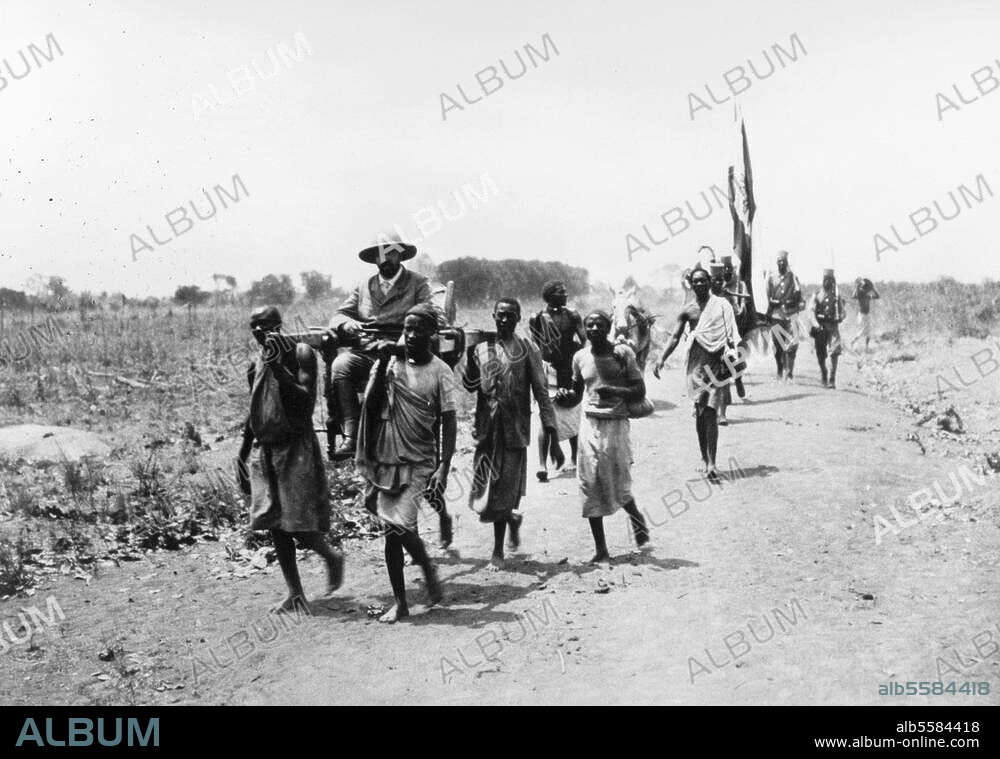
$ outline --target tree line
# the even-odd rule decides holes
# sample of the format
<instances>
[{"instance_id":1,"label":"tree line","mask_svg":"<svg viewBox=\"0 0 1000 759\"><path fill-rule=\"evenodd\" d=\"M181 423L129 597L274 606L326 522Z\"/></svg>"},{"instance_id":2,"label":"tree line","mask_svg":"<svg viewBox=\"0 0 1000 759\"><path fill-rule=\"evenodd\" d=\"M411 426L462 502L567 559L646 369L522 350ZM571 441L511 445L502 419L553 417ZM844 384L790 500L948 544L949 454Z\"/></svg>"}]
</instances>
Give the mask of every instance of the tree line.
<instances>
[{"instance_id":1,"label":"tree line","mask_svg":"<svg viewBox=\"0 0 1000 759\"><path fill-rule=\"evenodd\" d=\"M586 293L589 289L589 273L585 268L567 265L563 262L516 259L490 260L472 257L463 257L442 262L438 267L438 279L443 282L454 281L457 302L467 305L490 304L498 298L504 296L539 299L544 282L554 279L563 281L571 293Z\"/></svg>"},{"instance_id":2,"label":"tree line","mask_svg":"<svg viewBox=\"0 0 1000 759\"><path fill-rule=\"evenodd\" d=\"M63 277L32 275L22 291L0 286L0 309L23 310L39 308L52 311L75 310L119 310L127 305L154 309L163 306L175 305L193 308L210 304L238 303L245 305L271 304L285 307L301 297L311 300L345 298L348 291L333 285L331 276L313 270L299 273L301 290L297 289L290 274L273 273L251 282L245 291L238 291L236 277L223 274L213 274L215 290L206 290L194 283L178 286L171 298L130 298L119 292L72 292ZM457 300L464 305L490 303L498 297L538 298L545 281L552 279L561 279L572 292L581 293L589 290L588 270L559 262L517 259L491 260L469 257L446 260L436 267L424 258L418 268L422 273L439 282L454 281Z\"/></svg>"}]
</instances>

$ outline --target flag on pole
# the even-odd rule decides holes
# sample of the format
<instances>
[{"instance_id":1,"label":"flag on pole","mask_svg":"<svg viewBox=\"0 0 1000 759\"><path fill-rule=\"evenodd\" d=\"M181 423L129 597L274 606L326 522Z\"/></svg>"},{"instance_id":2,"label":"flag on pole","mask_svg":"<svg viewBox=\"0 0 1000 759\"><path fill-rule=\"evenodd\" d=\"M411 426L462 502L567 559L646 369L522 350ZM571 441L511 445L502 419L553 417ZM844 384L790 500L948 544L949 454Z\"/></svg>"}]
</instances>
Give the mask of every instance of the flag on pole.
<instances>
[{"instance_id":1,"label":"flag on pole","mask_svg":"<svg viewBox=\"0 0 1000 759\"><path fill-rule=\"evenodd\" d=\"M747 305L745 324L750 326L756 322L756 311L754 305L752 275L753 270L752 245L752 225L756 210L756 205L753 193L752 174L745 123L741 117L739 121L741 145L736 165L729 165L728 172L729 203L734 226L733 231L733 252L741 259L739 278L745 285L750 296ZM741 333L745 327L740 325Z\"/></svg>"}]
</instances>

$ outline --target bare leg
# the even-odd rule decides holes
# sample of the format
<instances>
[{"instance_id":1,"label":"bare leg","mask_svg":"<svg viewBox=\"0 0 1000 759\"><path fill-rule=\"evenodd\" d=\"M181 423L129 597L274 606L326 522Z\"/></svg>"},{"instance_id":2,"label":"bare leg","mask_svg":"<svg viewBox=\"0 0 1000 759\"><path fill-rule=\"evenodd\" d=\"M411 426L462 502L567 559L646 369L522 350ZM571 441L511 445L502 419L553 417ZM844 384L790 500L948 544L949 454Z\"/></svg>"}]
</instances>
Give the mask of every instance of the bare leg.
<instances>
[{"instance_id":1,"label":"bare leg","mask_svg":"<svg viewBox=\"0 0 1000 759\"><path fill-rule=\"evenodd\" d=\"M391 525L385 525L385 560L390 582L393 592L395 602L394 606L379 618L379 622L392 623L409 616L408 606L405 593L405 581L403 569L403 547L401 529Z\"/></svg>"},{"instance_id":2,"label":"bare leg","mask_svg":"<svg viewBox=\"0 0 1000 759\"><path fill-rule=\"evenodd\" d=\"M569 442L571 453L572 459L574 466L577 459L578 443L578 436L574 436L569 438Z\"/></svg>"},{"instance_id":3,"label":"bare leg","mask_svg":"<svg viewBox=\"0 0 1000 759\"><path fill-rule=\"evenodd\" d=\"M791 380L793 379L793 375L797 346L794 348L790 348L786 353L785 359L786 371L786 379Z\"/></svg>"},{"instance_id":4,"label":"bare leg","mask_svg":"<svg viewBox=\"0 0 1000 759\"><path fill-rule=\"evenodd\" d=\"M705 421L705 409L702 407L696 409L696 428L702 460L706 470L708 465L708 454L707 439Z\"/></svg>"},{"instance_id":5,"label":"bare leg","mask_svg":"<svg viewBox=\"0 0 1000 759\"><path fill-rule=\"evenodd\" d=\"M298 606L306 603L297 567L294 540L290 534L272 528L271 532L281 570L288 589L288 597L278 606L272 609L272 613L285 613L293 611Z\"/></svg>"},{"instance_id":6,"label":"bare leg","mask_svg":"<svg viewBox=\"0 0 1000 759\"><path fill-rule=\"evenodd\" d=\"M329 544L323 534L318 532L302 534L298 536L300 542L321 556L326 561L328 577L328 592L332 592L338 589L342 584L344 567L344 557L342 552L335 549Z\"/></svg>"},{"instance_id":7,"label":"bare leg","mask_svg":"<svg viewBox=\"0 0 1000 759\"><path fill-rule=\"evenodd\" d=\"M519 531L523 520L523 516L515 511L516 512L512 512L508 520L509 532L509 543L511 548L516 551L520 546L520 542Z\"/></svg>"},{"instance_id":8,"label":"bare leg","mask_svg":"<svg viewBox=\"0 0 1000 759\"><path fill-rule=\"evenodd\" d=\"M835 381L836 377L839 354L833 355L830 358L831 367L829 379L829 388L835 388L836 386Z\"/></svg>"},{"instance_id":9,"label":"bare leg","mask_svg":"<svg viewBox=\"0 0 1000 759\"><path fill-rule=\"evenodd\" d=\"M504 519L500 519L493 523L494 535L494 545L493 552L490 563L487 566L487 571L494 572L498 571L503 568L504 560L504 543L507 527L507 521Z\"/></svg>"},{"instance_id":10,"label":"bare leg","mask_svg":"<svg viewBox=\"0 0 1000 759\"><path fill-rule=\"evenodd\" d=\"M427 605L432 606L442 600L442 593L435 568L426 552L423 542L415 530L404 530L400 537L400 541L409 554L416 565L420 566L423 571L430 603Z\"/></svg>"},{"instance_id":11,"label":"bare leg","mask_svg":"<svg viewBox=\"0 0 1000 759\"><path fill-rule=\"evenodd\" d=\"M716 458L718 439L718 423L716 410L707 406L703 411L706 446L707 464L707 476L710 481L718 481L719 477L716 467Z\"/></svg>"},{"instance_id":12,"label":"bare leg","mask_svg":"<svg viewBox=\"0 0 1000 759\"><path fill-rule=\"evenodd\" d=\"M746 360L742 360L736 364L736 374L734 382L736 387L738 397L745 400L746 392L743 379L748 367ZM742 356L749 356L749 344L746 340L742 340L738 343L738 347Z\"/></svg>"},{"instance_id":13,"label":"bare leg","mask_svg":"<svg viewBox=\"0 0 1000 759\"><path fill-rule=\"evenodd\" d=\"M432 508L439 516L439 544L441 548L447 548L451 545L453 538L453 520L446 508L446 502L444 490L434 490L428 489L425 493L425 498Z\"/></svg>"},{"instance_id":14,"label":"bare leg","mask_svg":"<svg viewBox=\"0 0 1000 759\"><path fill-rule=\"evenodd\" d=\"M650 538L649 531L643 516L639 511L633 499L624 505L623 508L629 516L634 536L638 547L641 548L648 543Z\"/></svg>"},{"instance_id":15,"label":"bare leg","mask_svg":"<svg viewBox=\"0 0 1000 759\"><path fill-rule=\"evenodd\" d=\"M590 526L595 544L595 555L591 558L590 563L595 564L609 561L610 557L606 543L603 521L603 517L594 517L589 519Z\"/></svg>"},{"instance_id":16,"label":"bare leg","mask_svg":"<svg viewBox=\"0 0 1000 759\"><path fill-rule=\"evenodd\" d=\"M548 443L548 433L544 428L540 428L537 437L537 443L539 460L538 479L543 482L547 480L547 465L549 444Z\"/></svg>"},{"instance_id":17,"label":"bare leg","mask_svg":"<svg viewBox=\"0 0 1000 759\"><path fill-rule=\"evenodd\" d=\"M565 463L565 456L562 451L557 436L549 434L550 453L554 466L557 470L562 469Z\"/></svg>"}]
</instances>

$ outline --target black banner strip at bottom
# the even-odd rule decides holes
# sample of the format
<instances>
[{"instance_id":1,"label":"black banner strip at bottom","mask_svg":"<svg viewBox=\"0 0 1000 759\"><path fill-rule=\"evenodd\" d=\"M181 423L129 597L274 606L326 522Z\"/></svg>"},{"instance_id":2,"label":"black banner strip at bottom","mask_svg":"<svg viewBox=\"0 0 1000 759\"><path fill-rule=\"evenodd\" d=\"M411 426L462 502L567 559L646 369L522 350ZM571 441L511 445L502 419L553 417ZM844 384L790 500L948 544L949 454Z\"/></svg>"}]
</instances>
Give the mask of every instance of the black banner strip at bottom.
<instances>
[{"instance_id":1,"label":"black banner strip at bottom","mask_svg":"<svg viewBox=\"0 0 1000 759\"><path fill-rule=\"evenodd\" d=\"M294 748L305 751L327 745L330 751L359 749L356 743L384 749L399 741L398 747L448 748L449 752L471 750L487 741L508 752L529 748L533 754L549 745L563 753L577 745L589 754L597 750L661 746L665 752L766 751L773 749L796 756L806 752L827 753L863 749L996 754L996 710L982 705L959 706L813 707L602 707L589 724L566 713L567 707L529 708L492 715L486 722L474 712L449 714L442 707L405 709L324 706L52 707L5 707L0 710L0 745L5 756L38 749L83 748L103 752L118 748L176 751L192 749L258 752Z\"/></svg>"}]
</instances>

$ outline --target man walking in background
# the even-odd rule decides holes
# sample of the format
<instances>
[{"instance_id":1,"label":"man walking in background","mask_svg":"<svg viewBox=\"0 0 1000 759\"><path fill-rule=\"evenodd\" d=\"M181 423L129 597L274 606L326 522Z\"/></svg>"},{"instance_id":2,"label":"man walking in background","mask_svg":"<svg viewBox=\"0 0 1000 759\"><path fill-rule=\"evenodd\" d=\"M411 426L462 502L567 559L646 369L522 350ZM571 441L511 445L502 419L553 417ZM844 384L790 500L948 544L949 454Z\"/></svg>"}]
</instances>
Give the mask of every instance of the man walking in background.
<instances>
[{"instance_id":1,"label":"man walking in background","mask_svg":"<svg viewBox=\"0 0 1000 759\"><path fill-rule=\"evenodd\" d=\"M746 304L750 297L745 282L739 278L737 271L733 263L733 256L724 254L721 258L724 272L725 296L733 307L737 328L742 338L739 345L741 360L734 365L734 382L739 398L746 399L746 393L743 378L747 368L745 357L749 356L749 347L745 336L749 334L752 327L752 315Z\"/></svg>"},{"instance_id":2,"label":"man walking in background","mask_svg":"<svg viewBox=\"0 0 1000 759\"><path fill-rule=\"evenodd\" d=\"M859 330L850 343L850 348L854 352L856 342L863 337L865 341L865 352L868 353L872 330L871 316L870 309L872 300L880 299L880 295L869 278L858 277L855 283L855 287L851 297L859 303L858 324Z\"/></svg>"},{"instance_id":3,"label":"man walking in background","mask_svg":"<svg viewBox=\"0 0 1000 759\"><path fill-rule=\"evenodd\" d=\"M794 366L798 345L792 321L793 317L802 310L804 306L800 283L788 266L788 251L779 251L776 261L777 272L768 276L767 283L768 310L766 314L772 321L773 347L777 369L777 377L779 381L784 377L788 382L793 379ZM779 336L792 336L791 340L783 339Z\"/></svg>"},{"instance_id":4,"label":"man walking in background","mask_svg":"<svg viewBox=\"0 0 1000 759\"><path fill-rule=\"evenodd\" d=\"M732 304L725 287L725 267L723 263L713 262L709 265L710 285L711 294ZM717 416L718 426L728 426L727 409L732 402L731 387L729 378L716 378L720 380L720 401ZM735 313L732 320L735 324Z\"/></svg>"},{"instance_id":5,"label":"man walking in background","mask_svg":"<svg viewBox=\"0 0 1000 759\"><path fill-rule=\"evenodd\" d=\"M571 403L572 377L572 358L587 340L579 312L567 307L567 292L564 282L552 280L543 284L542 295L547 307L529 318L529 329L532 340L538 348L545 365L548 386L555 416L555 435L543 424L539 425L538 436L539 469L536 476L541 483L548 480L547 463L550 455L557 469L563 466L565 458L560 446L562 440L569 440L571 461L575 463L577 455L577 437L581 419L581 405Z\"/></svg>"},{"instance_id":6,"label":"man walking in background","mask_svg":"<svg viewBox=\"0 0 1000 759\"><path fill-rule=\"evenodd\" d=\"M821 373L821 381L824 387L834 388L838 361L842 348L839 325L846 315L843 298L839 294L833 269L824 269L822 289L813 294L811 301L809 314L813 324L811 331L814 338L815 350ZM830 359L829 375L826 366L827 355Z\"/></svg>"},{"instance_id":7,"label":"man walking in background","mask_svg":"<svg viewBox=\"0 0 1000 759\"><path fill-rule=\"evenodd\" d=\"M728 345L737 345L740 340L732 308L728 301L712 294L709 273L699 268L692 274L692 286L696 299L681 310L675 327L653 372L657 380L667 359L676 348L686 328L691 329L687 363L687 384L689 396L693 403L697 435L704 468L709 480L716 483L720 481L716 466L718 438L718 411L723 403L723 392L729 390L720 378L724 375L724 355Z\"/></svg>"}]
</instances>

